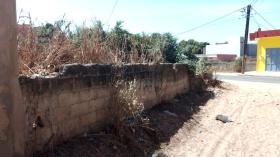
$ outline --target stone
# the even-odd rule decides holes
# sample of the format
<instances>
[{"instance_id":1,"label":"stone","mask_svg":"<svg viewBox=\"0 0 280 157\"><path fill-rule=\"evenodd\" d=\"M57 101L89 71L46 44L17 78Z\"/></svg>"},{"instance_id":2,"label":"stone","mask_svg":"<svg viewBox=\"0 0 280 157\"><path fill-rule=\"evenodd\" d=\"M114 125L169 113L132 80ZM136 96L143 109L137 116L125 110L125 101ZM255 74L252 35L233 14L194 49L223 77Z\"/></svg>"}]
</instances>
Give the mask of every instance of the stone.
<instances>
[{"instance_id":1,"label":"stone","mask_svg":"<svg viewBox=\"0 0 280 157\"><path fill-rule=\"evenodd\" d=\"M216 116L216 120L218 120L224 123L232 122L234 121L230 120L228 116L222 115L220 115L220 114Z\"/></svg>"}]
</instances>

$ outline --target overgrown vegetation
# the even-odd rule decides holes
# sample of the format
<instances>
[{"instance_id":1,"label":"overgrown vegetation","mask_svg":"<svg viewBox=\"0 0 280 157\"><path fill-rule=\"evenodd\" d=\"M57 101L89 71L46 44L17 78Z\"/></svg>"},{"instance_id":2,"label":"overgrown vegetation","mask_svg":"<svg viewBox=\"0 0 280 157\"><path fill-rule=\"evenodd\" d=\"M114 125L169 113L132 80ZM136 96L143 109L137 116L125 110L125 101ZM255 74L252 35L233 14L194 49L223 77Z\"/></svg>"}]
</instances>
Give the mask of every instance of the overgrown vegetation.
<instances>
[{"instance_id":1,"label":"overgrown vegetation","mask_svg":"<svg viewBox=\"0 0 280 157\"><path fill-rule=\"evenodd\" d=\"M240 57L238 58L234 61L234 70L237 72L241 72L242 68L242 58Z\"/></svg>"},{"instance_id":2,"label":"overgrown vegetation","mask_svg":"<svg viewBox=\"0 0 280 157\"><path fill-rule=\"evenodd\" d=\"M104 24L100 21L95 21L89 26L84 25L75 27L68 21L64 19L59 20L53 23L46 23L36 27L32 22L31 17L27 15L28 23L26 24L20 24L18 27L18 51L20 62L20 74L30 75L31 74L47 74L56 71L60 65L71 63L116 63L120 64L127 63L158 63L163 62L174 63L178 62L183 63L187 63L195 72L195 65L198 60L195 56L195 54L201 54L204 48L208 43L202 42L202 43L192 40L178 42L176 38L171 33L132 34L123 28L123 22L119 21L111 30L104 30Z\"/></svg>"},{"instance_id":3,"label":"overgrown vegetation","mask_svg":"<svg viewBox=\"0 0 280 157\"><path fill-rule=\"evenodd\" d=\"M208 73L209 71L210 73L210 66L211 65L207 64L207 58L201 58L197 61L196 70L196 74L202 76Z\"/></svg>"},{"instance_id":4,"label":"overgrown vegetation","mask_svg":"<svg viewBox=\"0 0 280 157\"><path fill-rule=\"evenodd\" d=\"M121 137L126 135L123 133L126 121L130 119L134 120L138 118L142 118L140 116L141 113L144 109L144 104L140 102L138 97L137 94L137 83L135 79L133 80L135 81L124 82L126 81L117 81L114 83L113 90L113 98L112 102L111 107L113 122L115 129L117 135L121 136Z\"/></svg>"},{"instance_id":5,"label":"overgrown vegetation","mask_svg":"<svg viewBox=\"0 0 280 157\"><path fill-rule=\"evenodd\" d=\"M140 153L140 154L144 153L141 144L140 145L135 137L139 136L137 134L138 130L144 130L147 132L154 132L154 130L149 127L149 119L144 118L142 113L144 110L144 105L139 99L137 91L137 82L135 78L133 81L118 81L120 80L113 81L113 85L112 102L110 107L112 118L112 134L117 137L120 142L126 145L128 145L133 149L136 154Z\"/></svg>"}]
</instances>

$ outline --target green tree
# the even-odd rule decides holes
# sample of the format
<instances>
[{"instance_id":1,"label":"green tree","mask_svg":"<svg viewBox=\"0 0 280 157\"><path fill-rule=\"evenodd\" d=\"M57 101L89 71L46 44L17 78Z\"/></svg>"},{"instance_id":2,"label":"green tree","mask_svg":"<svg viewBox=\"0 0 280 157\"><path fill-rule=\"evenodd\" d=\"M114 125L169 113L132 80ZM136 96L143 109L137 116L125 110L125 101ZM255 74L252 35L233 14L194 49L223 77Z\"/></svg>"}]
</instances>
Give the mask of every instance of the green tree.
<instances>
[{"instance_id":1,"label":"green tree","mask_svg":"<svg viewBox=\"0 0 280 157\"><path fill-rule=\"evenodd\" d=\"M44 44L48 43L51 38L53 37L55 30L55 29L54 25L50 23L47 23L41 26L35 27L33 29L35 33L36 31L37 37L38 35L38 40L39 44Z\"/></svg>"},{"instance_id":2,"label":"green tree","mask_svg":"<svg viewBox=\"0 0 280 157\"><path fill-rule=\"evenodd\" d=\"M162 39L163 45L162 54L164 58L164 61L170 63L175 63L176 61L176 60L178 53L178 48L177 39L173 37L171 33L166 33L162 35Z\"/></svg>"},{"instance_id":3,"label":"green tree","mask_svg":"<svg viewBox=\"0 0 280 157\"><path fill-rule=\"evenodd\" d=\"M38 33L39 38L40 37L47 38L52 38L53 34L55 30L55 29L54 25L50 23L47 23L44 25L36 28Z\"/></svg>"},{"instance_id":4,"label":"green tree","mask_svg":"<svg viewBox=\"0 0 280 157\"><path fill-rule=\"evenodd\" d=\"M113 49L115 48L119 51L121 51L125 53L129 52L131 49L131 35L128 31L123 28L123 21L117 21L116 24L112 30L109 34L110 38L112 41L113 45L111 45Z\"/></svg>"},{"instance_id":5,"label":"green tree","mask_svg":"<svg viewBox=\"0 0 280 157\"><path fill-rule=\"evenodd\" d=\"M210 44L206 42L199 42L192 39L191 39L187 41L183 40L179 43L179 49L183 50L181 49L183 49L189 53L194 54L203 54L203 50L207 44L208 45Z\"/></svg>"},{"instance_id":6,"label":"green tree","mask_svg":"<svg viewBox=\"0 0 280 157\"><path fill-rule=\"evenodd\" d=\"M93 36L99 41L97 42L102 42L104 41L106 36L106 32L104 31L102 22L101 21L97 21L93 24L92 33L93 31Z\"/></svg>"}]
</instances>

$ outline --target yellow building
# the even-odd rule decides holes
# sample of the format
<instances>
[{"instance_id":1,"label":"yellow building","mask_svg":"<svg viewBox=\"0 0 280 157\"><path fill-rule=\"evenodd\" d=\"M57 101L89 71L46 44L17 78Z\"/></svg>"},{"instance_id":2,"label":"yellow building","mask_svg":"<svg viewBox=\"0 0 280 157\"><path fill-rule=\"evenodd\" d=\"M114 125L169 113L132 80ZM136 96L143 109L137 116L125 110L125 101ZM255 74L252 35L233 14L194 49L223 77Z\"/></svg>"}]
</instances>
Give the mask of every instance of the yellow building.
<instances>
[{"instance_id":1,"label":"yellow building","mask_svg":"<svg viewBox=\"0 0 280 157\"><path fill-rule=\"evenodd\" d=\"M276 71L280 72L280 30L276 30L264 31L259 30L259 31L250 34L250 39L253 40L257 40L257 56L256 71L258 72L262 72L267 71L276 72Z\"/></svg>"}]
</instances>

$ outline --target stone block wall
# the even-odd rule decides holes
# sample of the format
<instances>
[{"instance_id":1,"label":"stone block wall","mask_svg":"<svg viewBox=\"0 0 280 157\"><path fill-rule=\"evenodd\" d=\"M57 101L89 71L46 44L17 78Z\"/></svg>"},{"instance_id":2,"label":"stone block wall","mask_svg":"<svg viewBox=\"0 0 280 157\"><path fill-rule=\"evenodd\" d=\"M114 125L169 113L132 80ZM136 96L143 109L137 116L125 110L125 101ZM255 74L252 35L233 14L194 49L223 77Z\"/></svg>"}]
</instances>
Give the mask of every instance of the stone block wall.
<instances>
[{"instance_id":1,"label":"stone block wall","mask_svg":"<svg viewBox=\"0 0 280 157\"><path fill-rule=\"evenodd\" d=\"M26 139L27 153L39 150L45 147L49 147L66 139L85 132L90 129L97 129L109 122L111 117L109 107L114 102L111 102L112 90L112 82L115 80L131 81L136 79L137 83L137 90L140 101L144 103L146 109L162 102L171 99L178 94L187 93L190 88L190 79L187 65L181 64L162 64L156 65L138 64L118 66L114 65L96 65L98 64L84 65L75 64L65 66L58 75L51 77L20 77L19 80L22 92L22 95L26 111L26 127L25 131Z\"/></svg>"},{"instance_id":2,"label":"stone block wall","mask_svg":"<svg viewBox=\"0 0 280 157\"><path fill-rule=\"evenodd\" d=\"M213 69L215 69L215 71L220 72L236 72L237 68L235 67L235 63L233 62L212 62L210 63ZM245 71L256 71L256 62L254 61L247 60L249 61L246 61Z\"/></svg>"}]
</instances>

